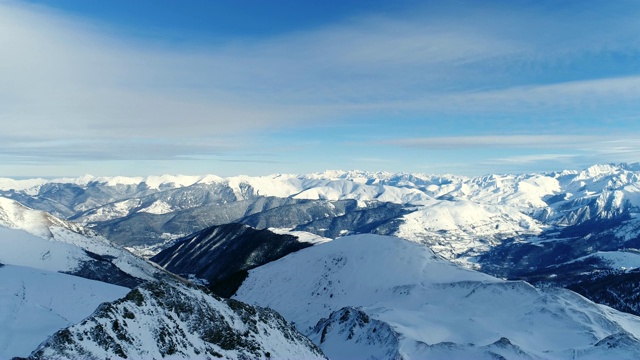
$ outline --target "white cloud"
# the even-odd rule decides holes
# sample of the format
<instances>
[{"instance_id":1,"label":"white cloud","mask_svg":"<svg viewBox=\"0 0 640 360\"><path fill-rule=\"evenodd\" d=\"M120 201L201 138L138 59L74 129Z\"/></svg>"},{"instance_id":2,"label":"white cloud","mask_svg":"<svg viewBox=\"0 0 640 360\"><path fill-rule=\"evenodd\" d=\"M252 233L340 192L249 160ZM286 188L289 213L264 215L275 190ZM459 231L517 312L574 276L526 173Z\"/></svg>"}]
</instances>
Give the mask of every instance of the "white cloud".
<instances>
[{"instance_id":1,"label":"white cloud","mask_svg":"<svg viewBox=\"0 0 640 360\"><path fill-rule=\"evenodd\" d=\"M570 81L549 78L542 86L525 73L543 74L557 63L564 69L586 56L616 52L634 55L640 51L640 42L627 36L640 30L633 11L616 18L601 18L597 11L582 11L571 16L495 7L482 11L470 7L454 13L431 13L426 9L393 18L368 15L309 31L250 40L232 40L222 45L175 45L132 38L104 24L95 24L43 7L21 2L0 1L0 67L0 111L2 150L6 158L46 161L53 159L174 159L233 152L246 148L255 148L262 134L281 129L309 127L311 123L339 123L353 117L389 117L388 123L404 121L397 113L436 118L433 114L491 115L497 113L522 114L534 113L553 114L566 110L573 119L585 109L600 113L634 106L640 96L640 77L624 73ZM586 135L457 136L388 140L387 144L409 147L442 149L463 147L566 148L593 141L601 134ZM548 132L567 134L574 130L555 124ZM630 148L618 147L618 153L632 153ZM500 133L499 129L482 129L484 133ZM368 159L383 158L374 153Z\"/></svg>"}]
</instances>

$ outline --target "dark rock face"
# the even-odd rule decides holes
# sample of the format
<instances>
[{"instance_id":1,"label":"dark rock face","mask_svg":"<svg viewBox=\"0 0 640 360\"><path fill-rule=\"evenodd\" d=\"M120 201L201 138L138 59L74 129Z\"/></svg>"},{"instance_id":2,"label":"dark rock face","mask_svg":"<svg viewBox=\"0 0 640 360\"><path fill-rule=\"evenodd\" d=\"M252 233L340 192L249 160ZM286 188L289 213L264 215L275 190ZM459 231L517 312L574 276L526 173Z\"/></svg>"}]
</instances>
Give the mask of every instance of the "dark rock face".
<instances>
[{"instance_id":1,"label":"dark rock face","mask_svg":"<svg viewBox=\"0 0 640 360\"><path fill-rule=\"evenodd\" d=\"M208 228L180 240L176 244L150 259L169 271L181 275L192 274L199 278L208 280L224 296L231 296L240 285L246 275L246 271L256 267L278 259L292 252L311 246L311 244L299 242L295 236L276 234L268 230L258 230L242 224L229 224Z\"/></svg>"},{"instance_id":2,"label":"dark rock face","mask_svg":"<svg viewBox=\"0 0 640 360\"><path fill-rule=\"evenodd\" d=\"M556 265L571 261L598 251L613 251L625 248L628 242L616 235L615 231L625 219L623 217L613 219L593 219L579 225L569 226L563 229L560 233L553 232L539 236L543 240L535 243L512 240L505 241L479 257L479 262L482 266L483 271L501 277L516 278L530 275L535 271L539 271L547 267Z\"/></svg>"},{"instance_id":3,"label":"dark rock face","mask_svg":"<svg viewBox=\"0 0 640 360\"><path fill-rule=\"evenodd\" d=\"M585 278L576 277L567 287L595 302L613 307L618 310L634 314L640 316L640 270L637 269L631 272L617 271L611 271L599 274L595 274Z\"/></svg>"},{"instance_id":4,"label":"dark rock face","mask_svg":"<svg viewBox=\"0 0 640 360\"><path fill-rule=\"evenodd\" d=\"M627 212L611 219L591 219L577 225L569 226L558 232L541 235L542 241L535 243L520 242L512 240L504 242L478 258L483 271L499 277L524 280L538 286L556 286L565 287L577 292L595 302L607 305L624 312L640 315L640 270L627 271L612 268L611 265L597 257L587 256L600 251L624 251L628 248L635 248L640 241L638 238L623 238L617 231L630 218Z\"/></svg>"},{"instance_id":5,"label":"dark rock face","mask_svg":"<svg viewBox=\"0 0 640 360\"><path fill-rule=\"evenodd\" d=\"M84 252L93 260L80 263L79 267L70 272L66 272L68 274L121 286L133 288L143 283L144 280L135 277L121 270L113 263L113 259L106 256L103 256L86 251Z\"/></svg>"},{"instance_id":6,"label":"dark rock face","mask_svg":"<svg viewBox=\"0 0 640 360\"><path fill-rule=\"evenodd\" d=\"M296 230L311 232L325 237L332 238L345 235L345 232L354 233L373 233L383 235L390 235L396 231L401 222L398 219L409 212L404 206L390 203L374 203L363 209L357 208L350 209L340 216L322 218L296 226Z\"/></svg>"},{"instance_id":7,"label":"dark rock face","mask_svg":"<svg viewBox=\"0 0 640 360\"><path fill-rule=\"evenodd\" d=\"M285 358L325 359L321 351L278 314L271 310L251 306L235 300L222 300L194 286L180 283L151 282L133 290L123 299L101 305L92 316L80 323L56 333L31 354L30 359L63 359L72 358L101 359L111 357L140 359L147 358L234 358L260 359L272 357Z\"/></svg>"}]
</instances>

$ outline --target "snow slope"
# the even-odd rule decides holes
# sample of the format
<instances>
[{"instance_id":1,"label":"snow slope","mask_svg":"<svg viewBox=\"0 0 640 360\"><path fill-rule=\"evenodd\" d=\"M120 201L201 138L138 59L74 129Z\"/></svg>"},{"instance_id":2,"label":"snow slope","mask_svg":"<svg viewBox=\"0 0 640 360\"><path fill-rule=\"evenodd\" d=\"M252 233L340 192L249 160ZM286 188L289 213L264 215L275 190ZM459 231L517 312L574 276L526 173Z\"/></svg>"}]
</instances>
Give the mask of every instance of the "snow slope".
<instances>
[{"instance_id":1,"label":"snow slope","mask_svg":"<svg viewBox=\"0 0 640 360\"><path fill-rule=\"evenodd\" d=\"M45 212L30 209L13 200L2 197L0 197L0 226L16 229L21 229L40 237L45 238L53 238L53 234L50 227L60 227L69 229L77 232L81 231L81 227L75 224L64 221L53 216Z\"/></svg>"},{"instance_id":2,"label":"snow slope","mask_svg":"<svg viewBox=\"0 0 640 360\"><path fill-rule=\"evenodd\" d=\"M43 341L54 332L78 322L91 315L97 306L101 303L115 300L125 295L130 289L122 287L69 275L19 266L5 265L0 268L0 325L0 359L7 359L17 356L26 357Z\"/></svg>"},{"instance_id":3,"label":"snow slope","mask_svg":"<svg viewBox=\"0 0 640 360\"><path fill-rule=\"evenodd\" d=\"M276 310L314 340L331 359L362 358L380 353L382 346L385 353L396 353L403 358L487 358L496 354L510 358L557 358L561 359L609 357L633 359L640 355L640 319L593 303L570 291L561 289L539 290L524 282L504 281L454 265L436 255L426 247L397 238L372 235L359 235L341 238L303 250L253 270L235 295L238 299ZM385 337L373 335L386 323ZM363 313L351 311L345 315L345 307L351 307ZM359 321L367 315L369 322ZM371 327L372 320L378 324Z\"/></svg>"},{"instance_id":4,"label":"snow slope","mask_svg":"<svg viewBox=\"0 0 640 360\"><path fill-rule=\"evenodd\" d=\"M268 230L277 234L286 235L291 235L297 237L298 241L307 243L316 244L324 243L332 240L332 239L320 236L309 232L301 231L296 231L287 229L279 228L268 228Z\"/></svg>"},{"instance_id":5,"label":"snow slope","mask_svg":"<svg viewBox=\"0 0 640 360\"><path fill-rule=\"evenodd\" d=\"M77 272L98 271L90 267L100 261L104 264L109 263L113 270L118 270L134 278L142 280L151 280L162 271L151 264L116 246L103 237L94 234L78 225L64 221L44 212L30 209L12 200L0 197L0 245L2 249L0 256L0 263L32 267L43 270L65 272ZM102 258L96 260L96 255Z\"/></svg>"},{"instance_id":6,"label":"snow slope","mask_svg":"<svg viewBox=\"0 0 640 360\"><path fill-rule=\"evenodd\" d=\"M92 259L80 248L70 244L46 240L26 232L22 230L0 227L0 247L2 250L0 253L0 263L29 267L37 269L49 271L66 272L72 271L78 268L81 262L89 261Z\"/></svg>"}]
</instances>

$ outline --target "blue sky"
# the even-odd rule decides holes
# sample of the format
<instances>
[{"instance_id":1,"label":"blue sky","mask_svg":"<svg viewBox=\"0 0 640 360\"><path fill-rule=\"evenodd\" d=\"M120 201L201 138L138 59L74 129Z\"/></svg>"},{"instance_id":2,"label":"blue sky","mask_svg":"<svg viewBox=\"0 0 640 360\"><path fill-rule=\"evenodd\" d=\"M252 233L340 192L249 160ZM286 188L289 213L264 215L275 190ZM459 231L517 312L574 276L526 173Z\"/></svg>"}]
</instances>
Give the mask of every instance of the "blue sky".
<instances>
[{"instance_id":1,"label":"blue sky","mask_svg":"<svg viewBox=\"0 0 640 360\"><path fill-rule=\"evenodd\" d=\"M0 176L41 176L182 174L255 175L277 173L303 173L333 169L461 174L468 175L577 169L596 163L640 162L640 3L636 1L214 1L198 0L31 1L0 0L0 124Z\"/></svg>"}]
</instances>

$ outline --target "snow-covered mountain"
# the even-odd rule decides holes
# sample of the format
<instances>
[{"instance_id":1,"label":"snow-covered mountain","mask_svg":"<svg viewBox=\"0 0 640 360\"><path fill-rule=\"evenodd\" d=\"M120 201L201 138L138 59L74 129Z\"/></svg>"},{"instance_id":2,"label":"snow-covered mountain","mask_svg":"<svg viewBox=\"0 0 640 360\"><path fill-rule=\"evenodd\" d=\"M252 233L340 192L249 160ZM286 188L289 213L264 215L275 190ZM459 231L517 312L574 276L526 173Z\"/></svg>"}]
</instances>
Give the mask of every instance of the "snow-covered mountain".
<instances>
[{"instance_id":1,"label":"snow-covered mountain","mask_svg":"<svg viewBox=\"0 0 640 360\"><path fill-rule=\"evenodd\" d=\"M635 317L595 304L570 291L546 287L550 284L571 288L593 299L629 312L639 313L640 265L634 249L640 248L640 164L596 165L582 171L474 177L334 171L303 175L276 175L257 177L180 176L13 180L0 178L0 264L0 274L11 272L25 281L2 279L0 301L7 308L5 334L34 332L29 344L90 314L94 301L112 301L123 294L124 288L94 281L81 284L71 274L131 287L163 276L164 272L109 241L149 256L175 245L164 259L181 273L209 273L211 260L203 251L216 254L215 262L233 271L231 277L255 266L243 284L237 293L238 298L278 310L333 358L371 357L384 358L604 358L640 358L640 321ZM297 343L297 337L269 315L235 302L224 303L196 289L165 278L165 283L144 284L127 299L103 306L93 316L48 340L33 356L48 357L162 356L173 350L176 357L196 356L195 351L232 357L297 357L315 352ZM245 224L258 229L279 228L280 233L312 234L334 238L360 232L399 236L413 242L374 235L348 236L292 253L260 247L264 244L241 238L246 231L222 231L218 229L248 229ZM79 301L91 297L72 319L58 303L75 300L31 290L48 279ZM175 310L183 307L215 317L206 321L225 327L242 350L225 349L228 338L210 337L208 328L186 313ZM541 291L522 281L506 281L467 269L475 268L500 277L526 279L543 286ZM43 331L20 327L31 315L43 320ZM297 345L263 338L262 330L277 332ZM246 314L265 320L266 325L256 325ZM25 356L27 344L18 352L5 354ZM442 258L466 265L465 269ZM149 353L139 353L143 343ZM287 253L282 259L262 265Z\"/></svg>"},{"instance_id":2,"label":"snow-covered mountain","mask_svg":"<svg viewBox=\"0 0 640 360\"><path fill-rule=\"evenodd\" d=\"M117 299L125 295L130 288L159 277L166 277L164 271L122 249L79 225L62 220L44 212L27 208L13 200L0 197L0 263L5 265L0 267L0 353L0 359L7 359L16 356L28 356L30 352L49 336L60 329L74 324L91 315L99 304Z\"/></svg>"},{"instance_id":3,"label":"snow-covered mountain","mask_svg":"<svg viewBox=\"0 0 640 360\"><path fill-rule=\"evenodd\" d=\"M44 212L30 209L10 199L0 198L0 319L0 359L8 359L14 356L51 359L84 358L141 358L153 357L192 358L203 356L234 358L325 358L316 347L273 311L255 308L236 301L222 301L195 287L183 284L161 269L117 246L79 225L62 220ZM108 283L137 288L129 292L128 288Z\"/></svg>"},{"instance_id":4,"label":"snow-covered mountain","mask_svg":"<svg viewBox=\"0 0 640 360\"><path fill-rule=\"evenodd\" d=\"M67 273L129 287L133 287L144 281L152 280L163 272L148 262L113 244L104 238L84 229L82 226L59 219L42 211L29 209L13 200L0 197L0 253L0 263L29 267L42 270Z\"/></svg>"},{"instance_id":5,"label":"snow-covered mountain","mask_svg":"<svg viewBox=\"0 0 640 360\"><path fill-rule=\"evenodd\" d=\"M555 288L537 289L523 281L506 281L460 267L443 259L424 246L393 237L373 235L359 235L345 237L296 252L276 261L252 270L234 298L275 309L312 339L331 359L376 358L485 358L584 359L605 358L634 359L640 355L640 319L594 303L571 291Z\"/></svg>"},{"instance_id":6,"label":"snow-covered mountain","mask_svg":"<svg viewBox=\"0 0 640 360\"><path fill-rule=\"evenodd\" d=\"M253 307L235 300L222 300L204 292L200 289L190 285L169 281L147 283L131 291L123 299L101 305L93 315L78 324L59 331L36 349L31 355L31 359L156 359L164 358L177 359L204 359L215 358L238 359L325 359L321 351L278 314L271 310Z\"/></svg>"},{"instance_id":7,"label":"snow-covered mountain","mask_svg":"<svg viewBox=\"0 0 640 360\"><path fill-rule=\"evenodd\" d=\"M156 243L184 236L206 227L232 222L242 222L258 228L277 227L295 227L329 237L355 232L373 232L400 236L431 245L439 253L449 258L466 258L483 252L509 238L526 238L597 220L621 219L632 220L640 205L640 164L597 165L581 171L566 171L554 173L510 175L493 175L471 178L452 175L399 174L350 171L332 171L303 175L276 175L257 177L240 176L225 178L214 176L172 176L129 178L123 177L44 180L22 180L0 179L0 193L30 206L90 225L114 241L128 245L143 245L144 239L150 239ZM636 238L639 232L636 225L619 232L628 238ZM352 216L359 211L358 222L343 217ZM138 234L135 239L126 234ZM395 206L380 207L381 203Z\"/></svg>"},{"instance_id":8,"label":"snow-covered mountain","mask_svg":"<svg viewBox=\"0 0 640 360\"><path fill-rule=\"evenodd\" d=\"M56 331L76 323L91 315L98 305L104 302L115 300L125 295L129 290L128 288L82 278L75 276L21 266L5 265L0 267L0 359L9 359L15 356L26 357L43 341ZM2 250L4 254L5 247L1 246Z\"/></svg>"},{"instance_id":9,"label":"snow-covered mountain","mask_svg":"<svg viewBox=\"0 0 640 360\"><path fill-rule=\"evenodd\" d=\"M233 223L242 223L259 229L284 228L308 232L331 238L357 233L372 233L397 236L428 245L441 256L500 277L519 278L565 286L571 285L557 280L563 277L554 266L564 264L600 251L613 252L640 246L640 164L596 165L583 170L518 175L498 174L470 178L452 175L400 174L353 171L338 171L301 175L240 176L225 178L214 176L182 176L97 178L88 176L76 179L22 180L0 179L0 194L37 209L46 210L78 223L139 254L150 257L174 244L176 240L211 226ZM607 271L613 268L599 268L592 271Z\"/></svg>"}]
</instances>

